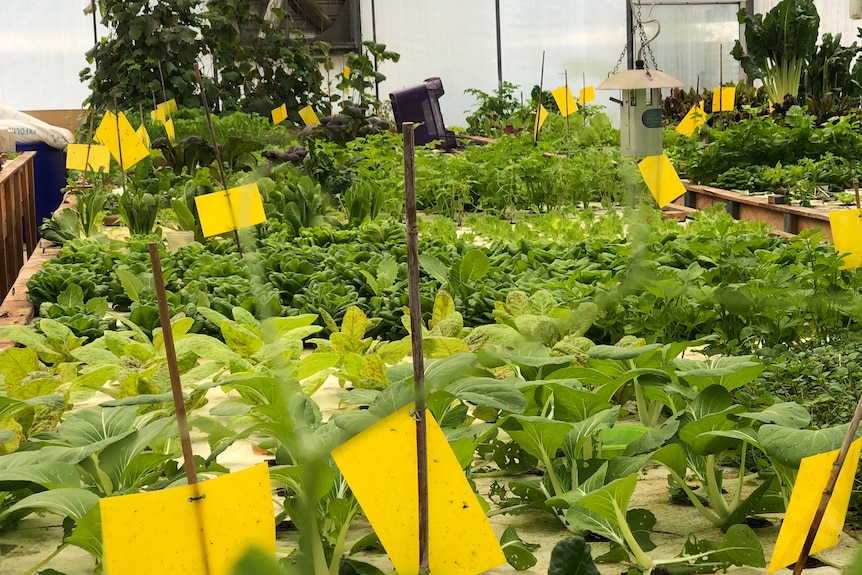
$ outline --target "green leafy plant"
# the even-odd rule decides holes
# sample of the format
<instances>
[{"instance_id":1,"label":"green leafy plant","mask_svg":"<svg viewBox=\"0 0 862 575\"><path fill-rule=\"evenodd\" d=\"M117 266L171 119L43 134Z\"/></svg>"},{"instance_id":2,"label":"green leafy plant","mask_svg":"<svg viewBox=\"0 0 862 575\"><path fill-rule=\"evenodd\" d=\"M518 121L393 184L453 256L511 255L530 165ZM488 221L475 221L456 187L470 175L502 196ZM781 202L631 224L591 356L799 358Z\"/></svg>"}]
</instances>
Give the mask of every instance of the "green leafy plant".
<instances>
[{"instance_id":1,"label":"green leafy plant","mask_svg":"<svg viewBox=\"0 0 862 575\"><path fill-rule=\"evenodd\" d=\"M739 23L745 25L746 48L737 40L731 53L738 60L749 77L762 79L769 98L775 104L783 103L786 94L794 98L798 95L803 67L815 53L820 20L813 0L783 0L765 14L749 14L742 8L739 13Z\"/></svg>"}]
</instances>

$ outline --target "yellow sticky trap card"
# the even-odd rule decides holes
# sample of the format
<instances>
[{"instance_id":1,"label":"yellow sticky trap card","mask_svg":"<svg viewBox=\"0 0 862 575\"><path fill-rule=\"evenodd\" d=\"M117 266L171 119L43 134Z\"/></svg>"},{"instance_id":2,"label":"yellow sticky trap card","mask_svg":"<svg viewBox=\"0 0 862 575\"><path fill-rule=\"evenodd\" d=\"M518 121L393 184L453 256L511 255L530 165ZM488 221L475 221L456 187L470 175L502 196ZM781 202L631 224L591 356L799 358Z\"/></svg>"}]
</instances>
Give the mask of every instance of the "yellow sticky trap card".
<instances>
[{"instance_id":1,"label":"yellow sticky trap card","mask_svg":"<svg viewBox=\"0 0 862 575\"><path fill-rule=\"evenodd\" d=\"M731 111L735 109L735 99L736 87L716 87L713 93L712 112L720 112Z\"/></svg>"},{"instance_id":2,"label":"yellow sticky trap card","mask_svg":"<svg viewBox=\"0 0 862 575\"><path fill-rule=\"evenodd\" d=\"M253 183L223 191L220 191L195 197L195 201L200 219L203 235L207 237L231 231L264 222L266 218L262 201L257 184Z\"/></svg>"},{"instance_id":3,"label":"yellow sticky trap card","mask_svg":"<svg viewBox=\"0 0 862 575\"><path fill-rule=\"evenodd\" d=\"M847 254L840 269L852 269L862 266L862 210L857 209L833 211L829 213L829 217L834 246L837 252Z\"/></svg>"},{"instance_id":4,"label":"yellow sticky trap card","mask_svg":"<svg viewBox=\"0 0 862 575\"><path fill-rule=\"evenodd\" d=\"M579 101L581 105L589 103L595 99L595 91L594 86L588 86L581 89L579 93Z\"/></svg>"},{"instance_id":5,"label":"yellow sticky trap card","mask_svg":"<svg viewBox=\"0 0 862 575\"><path fill-rule=\"evenodd\" d=\"M407 575L417 572L419 559L418 526L416 424L411 414L411 405L378 422L334 450L332 455L388 554L397 573ZM429 411L426 422L428 455L429 563L431 573L450 575L474 575L507 562L494 533L443 433Z\"/></svg>"},{"instance_id":6,"label":"yellow sticky trap card","mask_svg":"<svg viewBox=\"0 0 862 575\"><path fill-rule=\"evenodd\" d=\"M546 120L549 114L547 110L541 104L535 117L534 126L534 140L537 139L539 131Z\"/></svg>"},{"instance_id":7,"label":"yellow sticky trap card","mask_svg":"<svg viewBox=\"0 0 862 575\"><path fill-rule=\"evenodd\" d=\"M691 136L698 128L704 124L705 120L705 112L701 104L696 104L691 108L683 119L676 128L676 131L686 136Z\"/></svg>"},{"instance_id":8,"label":"yellow sticky trap card","mask_svg":"<svg viewBox=\"0 0 862 575\"><path fill-rule=\"evenodd\" d=\"M76 170L108 173L110 165L110 152L106 146L99 145L73 144L67 145L66 168L72 170Z\"/></svg>"},{"instance_id":9,"label":"yellow sticky trap card","mask_svg":"<svg viewBox=\"0 0 862 575\"><path fill-rule=\"evenodd\" d=\"M149 156L149 150L145 147L127 119L122 112L117 116L108 110L95 133L99 141L105 145L124 171Z\"/></svg>"},{"instance_id":10,"label":"yellow sticky trap card","mask_svg":"<svg viewBox=\"0 0 862 575\"><path fill-rule=\"evenodd\" d=\"M286 104L282 104L282 105L272 110L271 113L273 124L278 124L284 121L287 117L287 113Z\"/></svg>"},{"instance_id":11,"label":"yellow sticky trap card","mask_svg":"<svg viewBox=\"0 0 862 575\"><path fill-rule=\"evenodd\" d=\"M136 131L136 133L145 147L150 148L151 144L151 140L149 135L144 124L142 123Z\"/></svg>"},{"instance_id":12,"label":"yellow sticky trap card","mask_svg":"<svg viewBox=\"0 0 862 575\"><path fill-rule=\"evenodd\" d=\"M646 184L660 207L664 207L685 192L685 188L669 158L664 153L659 156L648 156L637 164Z\"/></svg>"},{"instance_id":13,"label":"yellow sticky trap card","mask_svg":"<svg viewBox=\"0 0 862 575\"><path fill-rule=\"evenodd\" d=\"M351 69L350 67L345 65L343 68L343 70L342 74L345 79L349 79L351 74Z\"/></svg>"},{"instance_id":14,"label":"yellow sticky trap card","mask_svg":"<svg viewBox=\"0 0 862 575\"><path fill-rule=\"evenodd\" d=\"M158 108L150 112L151 119L158 122L163 123L165 122L167 118L165 114L165 110L162 108Z\"/></svg>"},{"instance_id":15,"label":"yellow sticky trap card","mask_svg":"<svg viewBox=\"0 0 862 575\"><path fill-rule=\"evenodd\" d=\"M574 99L572 93L566 85L559 87L552 91L553 96L562 116L566 117L570 114L575 112L578 110L578 106Z\"/></svg>"},{"instance_id":16,"label":"yellow sticky trap card","mask_svg":"<svg viewBox=\"0 0 862 575\"><path fill-rule=\"evenodd\" d=\"M797 561L810 528L840 450L836 450L804 458L801 463L793 490L767 572L772 573ZM862 439L857 439L851 445L809 554L816 553L836 545L843 527L854 479L862 449Z\"/></svg>"},{"instance_id":17,"label":"yellow sticky trap card","mask_svg":"<svg viewBox=\"0 0 862 575\"><path fill-rule=\"evenodd\" d=\"M172 115L178 111L178 107L175 99L169 99L161 104L166 108L168 117Z\"/></svg>"},{"instance_id":18,"label":"yellow sticky trap card","mask_svg":"<svg viewBox=\"0 0 862 575\"><path fill-rule=\"evenodd\" d=\"M136 575L143 572L162 573L182 573L186 575L227 575L238 558L253 544L275 555L275 529L270 481L267 464L261 463L250 468L202 482L195 485L100 499L105 572L114 575Z\"/></svg>"},{"instance_id":19,"label":"yellow sticky trap card","mask_svg":"<svg viewBox=\"0 0 862 575\"><path fill-rule=\"evenodd\" d=\"M306 126L316 125L321 124L316 114L310 105L309 105L299 111L299 114Z\"/></svg>"},{"instance_id":20,"label":"yellow sticky trap card","mask_svg":"<svg viewBox=\"0 0 862 575\"><path fill-rule=\"evenodd\" d=\"M172 142L176 139L174 124L172 119L167 119L164 124L164 125L168 139Z\"/></svg>"}]
</instances>

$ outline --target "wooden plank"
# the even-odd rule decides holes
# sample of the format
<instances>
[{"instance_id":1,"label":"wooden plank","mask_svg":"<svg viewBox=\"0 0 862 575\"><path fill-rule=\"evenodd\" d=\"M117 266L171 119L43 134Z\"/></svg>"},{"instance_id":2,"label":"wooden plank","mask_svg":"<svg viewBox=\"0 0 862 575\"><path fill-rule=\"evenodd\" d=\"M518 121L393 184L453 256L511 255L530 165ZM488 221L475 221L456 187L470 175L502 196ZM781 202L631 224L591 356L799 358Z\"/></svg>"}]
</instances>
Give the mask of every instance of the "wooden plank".
<instances>
[{"instance_id":1,"label":"wooden plank","mask_svg":"<svg viewBox=\"0 0 862 575\"><path fill-rule=\"evenodd\" d=\"M6 204L5 199L12 184L11 178L4 178L0 183L0 263L0 293L4 296L9 290L14 278L12 274L9 255L6 249L7 223Z\"/></svg>"},{"instance_id":2,"label":"wooden plank","mask_svg":"<svg viewBox=\"0 0 862 575\"><path fill-rule=\"evenodd\" d=\"M24 181L23 188L25 191L25 208L24 212L26 231L25 235L27 254L28 259L32 255L36 248L37 242L37 227L40 222L36 222L35 205L35 187L34 166L32 161L27 163L22 171L22 176Z\"/></svg>"}]
</instances>

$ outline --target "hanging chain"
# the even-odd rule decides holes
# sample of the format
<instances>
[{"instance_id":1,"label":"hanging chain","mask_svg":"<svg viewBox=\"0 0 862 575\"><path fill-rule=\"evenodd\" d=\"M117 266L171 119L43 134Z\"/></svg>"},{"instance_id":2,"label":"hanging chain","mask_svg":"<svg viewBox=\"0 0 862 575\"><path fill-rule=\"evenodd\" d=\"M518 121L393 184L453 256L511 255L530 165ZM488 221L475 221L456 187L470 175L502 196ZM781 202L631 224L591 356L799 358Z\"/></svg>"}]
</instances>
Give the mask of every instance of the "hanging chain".
<instances>
[{"instance_id":1,"label":"hanging chain","mask_svg":"<svg viewBox=\"0 0 862 575\"><path fill-rule=\"evenodd\" d=\"M637 0L636 7L636 17L633 19L634 31L637 36L641 46L639 57L645 53L649 58L649 66L645 60L644 65L647 75L649 75L650 69L654 70L658 70L657 64L653 53L649 45L650 41L647 38L643 25L641 0ZM616 74L621 66L626 54L629 46L625 45L613 70L612 74ZM627 0L632 6L635 3L631 0Z\"/></svg>"}]
</instances>

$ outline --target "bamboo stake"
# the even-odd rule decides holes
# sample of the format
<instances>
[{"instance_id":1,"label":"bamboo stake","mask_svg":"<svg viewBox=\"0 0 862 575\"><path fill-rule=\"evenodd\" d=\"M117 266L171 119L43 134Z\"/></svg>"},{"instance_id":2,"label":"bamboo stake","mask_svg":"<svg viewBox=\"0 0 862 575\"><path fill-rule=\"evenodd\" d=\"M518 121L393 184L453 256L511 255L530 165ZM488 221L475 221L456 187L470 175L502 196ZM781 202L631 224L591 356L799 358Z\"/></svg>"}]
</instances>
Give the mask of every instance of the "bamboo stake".
<instances>
[{"instance_id":1,"label":"bamboo stake","mask_svg":"<svg viewBox=\"0 0 862 575\"><path fill-rule=\"evenodd\" d=\"M567 70L564 70L565 97L566 128L567 140L567 147L571 150L569 115L570 115L569 106L569 88L567 76Z\"/></svg>"},{"instance_id":2,"label":"bamboo stake","mask_svg":"<svg viewBox=\"0 0 862 575\"><path fill-rule=\"evenodd\" d=\"M856 205L857 209L862 209L862 202L860 202L860 197L859 182L858 178L854 178L853 181L855 196Z\"/></svg>"},{"instance_id":3,"label":"bamboo stake","mask_svg":"<svg viewBox=\"0 0 862 575\"><path fill-rule=\"evenodd\" d=\"M159 315L161 324L166 356L182 449L184 465L189 485L196 485L198 482L192 449L186 413L174 343L169 312L167 304L165 286L157 243L151 242L147 244L153 271L153 276L157 298Z\"/></svg>"},{"instance_id":4,"label":"bamboo stake","mask_svg":"<svg viewBox=\"0 0 862 575\"><path fill-rule=\"evenodd\" d=\"M226 175L222 161L210 113L198 64L195 63L194 68L201 95L202 102L210 134L214 152L219 171L220 179L224 191L228 190ZM238 231L236 228L236 222L234 222L234 237L240 257L243 258L243 252ZM231 210L231 216L233 219L233 209L229 194L226 194L228 204Z\"/></svg>"},{"instance_id":5,"label":"bamboo stake","mask_svg":"<svg viewBox=\"0 0 862 575\"><path fill-rule=\"evenodd\" d=\"M543 49L542 57L542 61L540 75L539 91L537 108L534 127L534 146L537 146L540 124L540 117L542 106L543 76L544 72L545 52Z\"/></svg>"},{"instance_id":6,"label":"bamboo stake","mask_svg":"<svg viewBox=\"0 0 862 575\"><path fill-rule=\"evenodd\" d=\"M806 562L832 495L836 484L859 425L862 420L862 396L860 396L853 416L827 483L805 540L799 557L793 569L793 575L800 575L804 568ZM857 204L859 198L857 189Z\"/></svg>"},{"instance_id":7,"label":"bamboo stake","mask_svg":"<svg viewBox=\"0 0 862 575\"><path fill-rule=\"evenodd\" d=\"M424 360L422 340L422 322L420 296L418 248L418 233L416 211L414 151L414 122L403 122L406 229L408 283L415 403L414 415L416 422L418 499L419 521L419 575L429 574L429 527L428 504L428 465L425 392L424 381Z\"/></svg>"},{"instance_id":8,"label":"bamboo stake","mask_svg":"<svg viewBox=\"0 0 862 575\"><path fill-rule=\"evenodd\" d=\"M161 66L160 61L157 61L158 69L160 77L161 86L163 91L163 102L167 102L166 91L166 87L164 77L163 75Z\"/></svg>"},{"instance_id":9,"label":"bamboo stake","mask_svg":"<svg viewBox=\"0 0 862 575\"><path fill-rule=\"evenodd\" d=\"M723 93L722 89L723 81L723 60L721 56L723 52L723 44L720 44L719 70L719 113L721 113L723 109Z\"/></svg>"},{"instance_id":10,"label":"bamboo stake","mask_svg":"<svg viewBox=\"0 0 862 575\"><path fill-rule=\"evenodd\" d=\"M120 130L119 113L116 96L115 95L114 100L115 117L118 141L117 140L118 154L118 160L120 165L121 175L121 185L124 195L126 192L126 177L124 164L122 150L122 138Z\"/></svg>"},{"instance_id":11,"label":"bamboo stake","mask_svg":"<svg viewBox=\"0 0 862 575\"><path fill-rule=\"evenodd\" d=\"M82 176L85 187L88 183L86 174L90 166L90 162L89 162L92 145L92 141L94 128L95 110L91 108L87 140L87 148L85 160L85 168Z\"/></svg>"}]
</instances>

